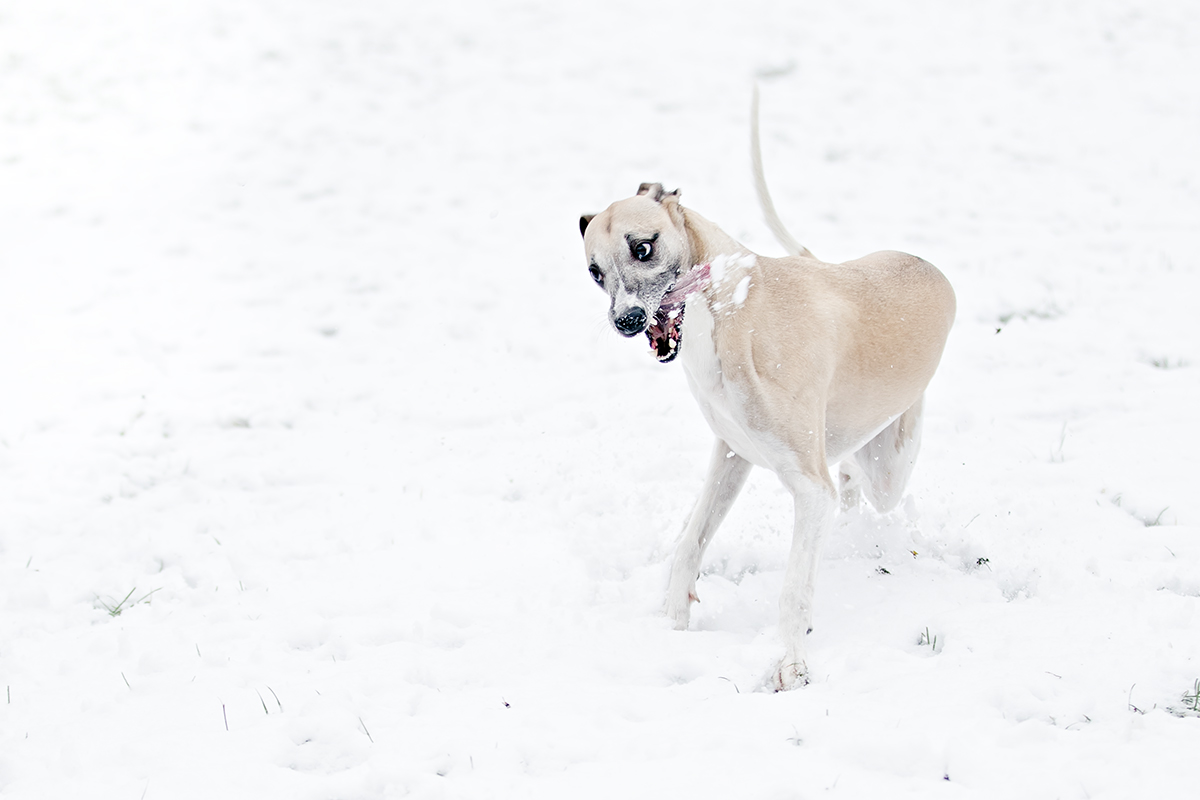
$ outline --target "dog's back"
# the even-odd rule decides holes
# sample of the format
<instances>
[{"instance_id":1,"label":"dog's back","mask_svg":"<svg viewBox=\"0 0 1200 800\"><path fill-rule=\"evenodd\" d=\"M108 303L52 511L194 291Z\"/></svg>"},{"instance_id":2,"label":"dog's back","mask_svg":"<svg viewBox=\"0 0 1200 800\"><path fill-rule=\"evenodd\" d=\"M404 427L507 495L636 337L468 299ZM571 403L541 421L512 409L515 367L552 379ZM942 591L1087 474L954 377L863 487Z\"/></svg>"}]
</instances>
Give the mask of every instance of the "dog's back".
<instances>
[{"instance_id":1,"label":"dog's back","mask_svg":"<svg viewBox=\"0 0 1200 800\"><path fill-rule=\"evenodd\" d=\"M825 415L827 463L835 463L863 444L918 400L936 369L954 317L956 299L947 279L929 263L908 254L884 251L841 264L829 264L805 257L759 258L748 271L749 281L736 313L722 314L720 334L714 342L721 363L745 365L738 375L726 375L726 379L745 384L751 396L765 393L774 399L759 412L770 416L770 426L788 426L791 406L809 401L815 393Z\"/></svg>"}]
</instances>

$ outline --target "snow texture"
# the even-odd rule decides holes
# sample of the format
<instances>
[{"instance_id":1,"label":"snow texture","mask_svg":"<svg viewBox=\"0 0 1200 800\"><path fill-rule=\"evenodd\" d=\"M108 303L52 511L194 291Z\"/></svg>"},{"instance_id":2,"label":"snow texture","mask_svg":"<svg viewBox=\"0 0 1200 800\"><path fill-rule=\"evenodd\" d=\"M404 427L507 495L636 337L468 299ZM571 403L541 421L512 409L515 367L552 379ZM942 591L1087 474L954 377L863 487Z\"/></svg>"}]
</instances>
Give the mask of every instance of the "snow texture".
<instances>
[{"instance_id":1,"label":"snow texture","mask_svg":"<svg viewBox=\"0 0 1200 800\"><path fill-rule=\"evenodd\" d=\"M735 287L731 297L732 303L739 306L744 302L748 294L748 291L751 284L751 280L749 275L744 275Z\"/></svg>"},{"instance_id":2,"label":"snow texture","mask_svg":"<svg viewBox=\"0 0 1200 800\"><path fill-rule=\"evenodd\" d=\"M712 310L727 316L734 314L741 306L747 297L752 282L748 271L756 264L756 258L752 253L739 256L719 255L712 260L709 270L713 286L718 290L717 297L727 297L727 300L717 300L712 303ZM733 283L732 289L727 288Z\"/></svg>"},{"instance_id":3,"label":"snow texture","mask_svg":"<svg viewBox=\"0 0 1200 800\"><path fill-rule=\"evenodd\" d=\"M1187 709L1200 677L1200 496L1197 492L1200 264L1200 4L1181 2L805 2L411 3L250 0L41 0L0 5L0 792L5 800L171 798L1065 798L1196 797L1200 719ZM774 477L757 471L708 552L690 631L673 632L661 612L673 543L699 487L712 441L676 364L665 368L606 326L604 300L587 274L576 221L652 180L683 188L684 202L763 255L779 254L757 211L747 155L751 85L761 83L765 170L786 225L827 262L894 247L939 265L958 291L959 317L928 397L923 448L907 502L886 517L858 508L838 517L819 574L808 687L777 696L764 683L781 650L775 629L791 506Z\"/></svg>"}]
</instances>

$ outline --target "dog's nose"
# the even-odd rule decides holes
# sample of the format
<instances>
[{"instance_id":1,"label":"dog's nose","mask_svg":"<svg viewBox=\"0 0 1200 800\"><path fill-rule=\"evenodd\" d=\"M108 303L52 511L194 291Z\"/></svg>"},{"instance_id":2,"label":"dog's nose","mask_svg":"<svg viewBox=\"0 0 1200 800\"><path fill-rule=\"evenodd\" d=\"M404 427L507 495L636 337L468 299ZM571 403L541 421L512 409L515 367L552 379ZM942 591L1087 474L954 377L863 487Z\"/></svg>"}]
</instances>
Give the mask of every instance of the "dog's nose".
<instances>
[{"instance_id":1,"label":"dog's nose","mask_svg":"<svg viewBox=\"0 0 1200 800\"><path fill-rule=\"evenodd\" d=\"M614 324L619 332L628 337L633 336L645 330L647 317L645 310L635 306L614 320Z\"/></svg>"}]
</instances>

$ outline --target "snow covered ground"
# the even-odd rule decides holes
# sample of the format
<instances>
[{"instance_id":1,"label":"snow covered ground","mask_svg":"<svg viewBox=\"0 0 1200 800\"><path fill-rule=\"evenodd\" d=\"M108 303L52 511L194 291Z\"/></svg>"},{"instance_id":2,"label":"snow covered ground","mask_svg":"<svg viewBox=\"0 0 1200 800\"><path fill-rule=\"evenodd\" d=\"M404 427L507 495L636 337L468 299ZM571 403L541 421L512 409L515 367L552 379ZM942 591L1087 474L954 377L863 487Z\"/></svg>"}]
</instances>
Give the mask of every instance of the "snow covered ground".
<instances>
[{"instance_id":1,"label":"snow covered ground","mask_svg":"<svg viewBox=\"0 0 1200 800\"><path fill-rule=\"evenodd\" d=\"M0 3L0 796L11 798L749 797L754 798L1195 798L1200 722L1183 696L1200 690L1200 496L1197 491L1200 259L1200 9L1195 2L951 2L497 2L43 0ZM673 632L660 614L672 545L699 486L711 439L680 374L606 328L604 299L586 274L576 219L657 180L754 249L779 255L754 203L748 164L748 107L754 79L762 86L765 162L778 207L796 237L830 261L896 247L937 263L957 288L960 316L928 400L924 450L904 510L881 517L864 509L839 517L821 568L808 688L776 696L764 687L781 649L774 630L791 506L773 476L757 472L709 552L691 631Z\"/></svg>"}]
</instances>

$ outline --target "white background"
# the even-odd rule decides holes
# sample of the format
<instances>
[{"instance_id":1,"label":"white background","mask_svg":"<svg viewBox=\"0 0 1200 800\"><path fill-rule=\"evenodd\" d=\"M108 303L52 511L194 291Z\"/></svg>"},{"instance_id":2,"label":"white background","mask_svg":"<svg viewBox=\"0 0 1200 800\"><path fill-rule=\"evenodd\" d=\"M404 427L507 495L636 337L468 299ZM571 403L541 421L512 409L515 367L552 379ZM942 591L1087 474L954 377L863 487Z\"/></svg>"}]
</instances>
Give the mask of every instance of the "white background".
<instances>
[{"instance_id":1,"label":"white background","mask_svg":"<svg viewBox=\"0 0 1200 800\"><path fill-rule=\"evenodd\" d=\"M1192 2L606 2L600 3L41 0L0 4L0 796L8 798L358 798L427 797L1068 798L1195 797L1200 720L1185 711L1200 675L1200 497L1197 492L1200 259L1200 6ZM654 180L682 190L683 201L762 254L779 255L755 205L748 163L748 98L761 83L765 164L780 212L796 237L828 261L895 247L935 262L957 287L959 316L928 399L924 449L905 505L887 517L860 510L838 518L820 572L808 688L775 696L764 685L782 650L774 628L792 506L774 477L757 471L707 556L691 631L673 632L661 614L669 557L702 476L711 440L680 373L607 328L605 299L587 277L576 220Z\"/></svg>"}]
</instances>

